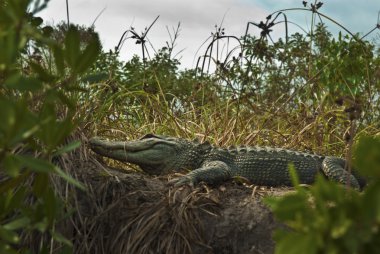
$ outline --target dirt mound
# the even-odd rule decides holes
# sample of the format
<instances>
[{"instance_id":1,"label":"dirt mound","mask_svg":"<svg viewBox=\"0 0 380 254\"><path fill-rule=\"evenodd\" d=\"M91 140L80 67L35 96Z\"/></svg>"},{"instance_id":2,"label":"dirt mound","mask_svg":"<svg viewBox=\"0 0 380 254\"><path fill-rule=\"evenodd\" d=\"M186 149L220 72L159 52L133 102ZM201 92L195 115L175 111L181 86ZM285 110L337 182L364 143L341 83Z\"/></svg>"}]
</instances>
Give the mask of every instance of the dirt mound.
<instances>
[{"instance_id":1,"label":"dirt mound","mask_svg":"<svg viewBox=\"0 0 380 254\"><path fill-rule=\"evenodd\" d=\"M75 204L77 211L71 218L71 227L64 225L67 237L73 241L75 253L261 253L274 253L274 243L271 237L273 230L280 225L275 222L271 213L261 200L263 195L275 195L283 193L287 189L270 189L245 186L234 182L229 182L217 187L209 187L205 185L201 185L194 189L187 186L176 188L167 185L168 178L174 176L158 177L152 177L141 173L131 172L124 172L109 168L93 159L82 162L76 172L82 172L78 177L88 188L88 192L77 192L75 196Z\"/></svg>"}]
</instances>

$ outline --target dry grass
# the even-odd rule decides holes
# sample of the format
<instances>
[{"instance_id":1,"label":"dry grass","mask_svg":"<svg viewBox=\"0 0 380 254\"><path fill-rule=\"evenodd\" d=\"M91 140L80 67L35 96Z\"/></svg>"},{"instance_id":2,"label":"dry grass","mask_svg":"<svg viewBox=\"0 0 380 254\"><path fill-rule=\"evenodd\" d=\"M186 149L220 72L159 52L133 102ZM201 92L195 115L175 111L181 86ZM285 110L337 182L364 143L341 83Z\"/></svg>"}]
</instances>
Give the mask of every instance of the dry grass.
<instances>
[{"instance_id":1,"label":"dry grass","mask_svg":"<svg viewBox=\"0 0 380 254\"><path fill-rule=\"evenodd\" d=\"M241 144L280 147L304 151L311 151L316 153L342 156L345 152L345 133L350 129L350 122L344 112L345 108L337 105L321 105L316 112L312 112L304 105L298 105L297 109L281 108L281 105L265 105L251 107L232 100L224 102L218 100L199 108L192 106L183 112L173 111L163 96L150 97L146 104L133 109L123 106L112 104L109 108L110 112L125 112L116 116L110 113L100 119L92 120L90 135L104 136L113 139L126 140L135 139L149 132L192 139L196 137L204 140L208 140L215 145L222 146L237 145ZM372 135L379 132L374 123L359 131ZM125 118L126 115L132 115L141 122L135 123Z\"/></svg>"},{"instance_id":2,"label":"dry grass","mask_svg":"<svg viewBox=\"0 0 380 254\"><path fill-rule=\"evenodd\" d=\"M194 245L207 246L202 235L203 230L200 217L202 213L207 213L216 216L215 212L217 204L210 196L208 192L197 190L185 192L176 190L170 191L159 199L149 203L147 203L135 208L127 219L128 223L116 229L111 248L118 253L152 253L152 250L156 250L156 253L192 253ZM153 193L146 192L140 194L149 196Z\"/></svg>"},{"instance_id":3,"label":"dry grass","mask_svg":"<svg viewBox=\"0 0 380 254\"><path fill-rule=\"evenodd\" d=\"M70 154L67 158L61 159L61 166L77 179L85 184L87 192L80 191L65 183L60 178L53 179L54 187L73 213L70 217L58 224L57 229L73 242L75 253L110 253L111 249L113 253L194 253L195 246L205 249L208 245L204 242L203 229L200 216L217 216L218 210L218 201L216 197L206 186L192 190L190 188L170 189L162 184L163 181L156 181L138 173L124 174L106 167L97 161L83 145L80 150Z\"/></svg>"}]
</instances>

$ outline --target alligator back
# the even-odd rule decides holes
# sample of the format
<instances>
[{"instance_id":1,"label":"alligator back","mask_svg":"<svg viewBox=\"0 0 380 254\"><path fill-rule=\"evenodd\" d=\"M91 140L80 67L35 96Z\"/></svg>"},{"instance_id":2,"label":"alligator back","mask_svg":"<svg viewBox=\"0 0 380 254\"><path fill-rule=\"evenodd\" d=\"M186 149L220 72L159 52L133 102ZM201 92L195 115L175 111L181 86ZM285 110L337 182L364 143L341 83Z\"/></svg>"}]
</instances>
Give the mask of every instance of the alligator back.
<instances>
[{"instance_id":1,"label":"alligator back","mask_svg":"<svg viewBox=\"0 0 380 254\"><path fill-rule=\"evenodd\" d=\"M309 184L313 183L316 177L317 173L321 171L324 157L316 155L279 148L259 147L251 147L243 146L245 147L229 148L230 149L213 148L207 156L206 163L209 161L222 161L229 165L233 176L240 176L246 178L255 184L271 186L292 185L288 168L291 163L294 165L301 183Z\"/></svg>"}]
</instances>

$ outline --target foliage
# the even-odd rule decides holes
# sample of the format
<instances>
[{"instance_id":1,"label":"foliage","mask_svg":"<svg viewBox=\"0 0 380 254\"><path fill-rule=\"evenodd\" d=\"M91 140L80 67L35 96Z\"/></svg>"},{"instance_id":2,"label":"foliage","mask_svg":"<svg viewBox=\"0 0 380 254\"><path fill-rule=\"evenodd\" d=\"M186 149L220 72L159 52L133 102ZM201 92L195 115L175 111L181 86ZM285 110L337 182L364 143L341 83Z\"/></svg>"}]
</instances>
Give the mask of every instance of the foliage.
<instances>
[{"instance_id":1,"label":"foliage","mask_svg":"<svg viewBox=\"0 0 380 254\"><path fill-rule=\"evenodd\" d=\"M92 76L103 75L95 86L91 86L87 96L93 99L85 103L94 113L88 121L103 123L106 129L112 125L115 129L130 130L130 133L142 133L155 130L158 125L164 133L173 134L208 133L209 138L217 140L227 135L220 126L220 122L232 122L233 126L229 131L233 132L234 137L230 142L241 142L267 145L265 140L272 140L268 145L275 145L292 147L296 145L298 138L294 138L294 144L290 144L282 137L293 136L301 130L302 147L319 153L342 154L344 146L343 136L350 124L344 116L343 107L336 103L344 98L349 98L361 107L361 123L371 127L378 121L379 110L378 67L380 59L373 51L373 45L348 36L333 37L324 24L318 24L311 35L296 33L288 37L286 41L280 39L273 43L265 38L247 35L242 38L240 53L232 58L233 52L223 60L219 52L214 74L201 73L202 69L184 70L180 69L178 60L170 58L171 48L164 47L151 59L143 60L137 56L124 63L118 60L118 52L103 53L92 69ZM270 132L274 128L281 130L281 136L266 138L262 132ZM222 138L221 145L229 139ZM203 124L211 119L214 123ZM312 139L303 139L306 135ZM253 137L251 133L259 133Z\"/></svg>"},{"instance_id":2,"label":"foliage","mask_svg":"<svg viewBox=\"0 0 380 254\"><path fill-rule=\"evenodd\" d=\"M196 134L207 138L220 145L226 145L239 143L288 147L301 150L311 150L321 154L342 155L347 152L349 157L354 138L353 121L358 122L358 133L372 136L379 133L379 55L375 53L374 45L355 36L339 35L335 38L324 24L320 23L312 27L311 32L306 34L296 33L274 42L267 38L267 32L258 38L249 34L241 38L240 50L234 49L223 57L221 53L210 50L216 42L231 38L224 33L214 36L203 58L214 59L215 67L212 73L204 73L203 64L194 70L179 70L177 61L171 58L164 47L153 59L142 60L136 56L124 64L117 62L117 72L107 71L106 65L95 65L94 73L105 72L112 73L106 82L100 82L99 86L112 85L112 89L103 89L104 93L95 97L94 105L103 105L93 112L100 112L93 121L97 124L97 133L116 138L135 138L138 133L155 132L190 137ZM379 184L376 178L362 194L319 177L315 185L308 190L297 186L294 194L268 201L279 220L284 222L290 227L276 233L277 253L379 253L375 242L379 237ZM367 171L375 172L375 164L370 161L378 161L378 141L369 141L364 139L359 142L356 157L359 161L358 168L369 175ZM107 57L115 56L111 51Z\"/></svg>"},{"instance_id":3,"label":"foliage","mask_svg":"<svg viewBox=\"0 0 380 254\"><path fill-rule=\"evenodd\" d=\"M357 124L357 131L360 135L374 136L379 133L380 57L372 43L358 39L357 35L332 35L323 23L314 24L322 4L309 6L314 20L310 32L291 34L274 42L269 34L278 24L288 24L283 12L268 16L266 21L256 25L262 30L259 37L248 33L239 39L226 34L225 28L217 27L195 69L181 69L179 60L172 55L178 33L177 29L172 40L150 57L145 44L150 27L140 35L133 29L128 30L136 37L125 37L140 43L142 47L142 57L136 56L125 62L120 59L119 45L113 50L105 52L93 27L75 26L62 23L54 27L46 26L36 14L45 7L46 1L15 0L2 2L0 6L0 138L0 253L62 251L70 249L70 242L60 234L58 225L68 207L60 199L60 190L54 186L54 176L59 176L74 186L84 187L53 162L60 156L78 147L80 142L70 142L73 132L83 132L84 136L102 135L120 139L132 138L148 132L153 132L192 138L196 136L209 139L219 145L247 144L276 146L333 155L342 155L350 152L356 130L352 131L353 118ZM372 161L378 161L377 142L364 138L358 145L357 154L358 168L376 180L361 194L321 179L308 191L298 187L296 194L271 202L276 214L294 228L291 234L278 233L279 250L296 251L308 247L316 252L324 252L324 246L333 252L352 250L359 252L372 252L372 239L378 236L378 174ZM284 22L277 22L280 17L285 17ZM354 239L353 233L358 233L358 237Z\"/></svg>"},{"instance_id":4,"label":"foliage","mask_svg":"<svg viewBox=\"0 0 380 254\"><path fill-rule=\"evenodd\" d=\"M37 253L64 252L70 248L71 244L56 228L58 222L65 214L64 204L58 196L50 178L54 175L62 177L65 181L83 189L81 184L75 180L53 163L54 158L74 149L81 144L76 141L67 144L67 138L76 127L75 112L76 108L73 96L78 88L78 80L94 62L100 49L99 39L94 38L81 48L78 30L74 26L68 29L61 44L51 38L52 27L42 26L43 20L34 14L45 7L45 3L21 0L3 2L0 7L0 119L0 174L1 178L0 197L0 253L31 253L26 241L38 241L33 251ZM49 49L51 62L42 60L42 49Z\"/></svg>"},{"instance_id":5,"label":"foliage","mask_svg":"<svg viewBox=\"0 0 380 254\"><path fill-rule=\"evenodd\" d=\"M243 88L238 91L240 96L249 95L253 100L273 102L286 101L290 95L296 91L293 97L294 101L308 101L312 108L318 107L323 97L327 95L332 98L347 95L359 98L360 97L371 98L375 95L368 93L375 84L370 82L370 78L376 73L377 57L373 55L373 45L348 36L339 35L337 39L328 32L326 26L322 24L318 24L311 39L309 33L306 37L298 33L290 35L286 43L281 39L271 44L264 37L256 38L249 35L243 38L243 65L238 61L231 61L229 65L225 66L221 78L233 84L239 84Z\"/></svg>"},{"instance_id":6,"label":"foliage","mask_svg":"<svg viewBox=\"0 0 380 254\"><path fill-rule=\"evenodd\" d=\"M270 205L277 219L286 224L289 228L277 230L274 237L277 244L275 253L380 253L378 241L380 234L380 169L379 165L380 151L380 142L379 138L362 137L359 141L356 151L357 166L360 172L371 178L370 185L361 193L325 179L319 175L316 183L308 189L301 187L296 187L296 192L279 198L267 198L266 202Z\"/></svg>"}]
</instances>

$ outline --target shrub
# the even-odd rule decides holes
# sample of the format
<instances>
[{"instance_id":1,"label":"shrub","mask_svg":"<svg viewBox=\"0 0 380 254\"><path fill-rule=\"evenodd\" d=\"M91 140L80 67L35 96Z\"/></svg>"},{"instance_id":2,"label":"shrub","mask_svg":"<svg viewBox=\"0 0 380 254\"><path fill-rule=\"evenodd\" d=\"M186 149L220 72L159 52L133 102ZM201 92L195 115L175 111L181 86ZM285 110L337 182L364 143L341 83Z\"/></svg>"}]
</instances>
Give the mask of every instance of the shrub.
<instances>
[{"instance_id":1,"label":"shrub","mask_svg":"<svg viewBox=\"0 0 380 254\"><path fill-rule=\"evenodd\" d=\"M77 120L75 116L75 91L79 89L78 81L96 59L100 49L99 39L94 38L84 45L80 46L79 31L74 27L70 27L66 33L62 45L51 38L52 27L42 26L43 20L34 15L46 5L40 1L17 0L2 2L0 6L0 159L0 253L24 253L31 251L29 243L36 241L34 252L39 253L59 252L67 251L71 244L56 229L56 224L65 214L64 204L57 194L51 179L51 175L58 175L71 184L83 189L81 184L72 178L52 162L54 158L74 149L81 144L77 141L67 143L67 138L75 128ZM47 51L50 62L42 58Z\"/></svg>"}]
</instances>

